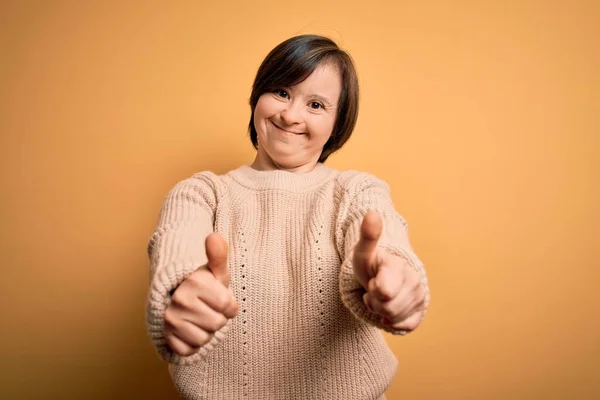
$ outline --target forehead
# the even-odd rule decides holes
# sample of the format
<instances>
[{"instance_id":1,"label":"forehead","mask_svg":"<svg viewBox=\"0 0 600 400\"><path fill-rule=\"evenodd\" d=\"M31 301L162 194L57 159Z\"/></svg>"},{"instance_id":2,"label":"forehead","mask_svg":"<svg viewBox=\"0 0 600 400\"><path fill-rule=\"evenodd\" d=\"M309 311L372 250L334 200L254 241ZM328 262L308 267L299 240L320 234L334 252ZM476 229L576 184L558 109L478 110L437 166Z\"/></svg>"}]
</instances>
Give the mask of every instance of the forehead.
<instances>
[{"instance_id":1,"label":"forehead","mask_svg":"<svg viewBox=\"0 0 600 400\"><path fill-rule=\"evenodd\" d=\"M293 91L299 91L305 94L314 94L324 96L332 101L336 102L340 96L341 88L341 75L337 66L327 63L320 65L303 81L292 87Z\"/></svg>"}]
</instances>

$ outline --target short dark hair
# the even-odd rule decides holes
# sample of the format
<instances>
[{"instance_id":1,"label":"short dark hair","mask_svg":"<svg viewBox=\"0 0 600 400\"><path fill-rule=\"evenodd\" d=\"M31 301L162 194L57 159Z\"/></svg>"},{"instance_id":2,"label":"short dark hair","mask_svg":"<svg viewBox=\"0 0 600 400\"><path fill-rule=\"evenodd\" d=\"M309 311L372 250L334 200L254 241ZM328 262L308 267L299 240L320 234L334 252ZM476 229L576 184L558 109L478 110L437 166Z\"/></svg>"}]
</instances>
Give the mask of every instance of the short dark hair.
<instances>
[{"instance_id":1,"label":"short dark hair","mask_svg":"<svg viewBox=\"0 0 600 400\"><path fill-rule=\"evenodd\" d=\"M326 37L315 35L301 35L290 38L276 46L264 59L257 72L253 85L250 99L251 115L249 126L250 137L254 147L258 148L257 133L254 124L254 112L260 96L280 88L293 86L303 81L322 63L328 63L337 67L341 76L342 82L335 123L330 137L324 146L318 162L323 162L334 152L340 149L350 137L354 129L358 117L359 89L357 76L351 56L340 48L335 42Z\"/></svg>"}]
</instances>

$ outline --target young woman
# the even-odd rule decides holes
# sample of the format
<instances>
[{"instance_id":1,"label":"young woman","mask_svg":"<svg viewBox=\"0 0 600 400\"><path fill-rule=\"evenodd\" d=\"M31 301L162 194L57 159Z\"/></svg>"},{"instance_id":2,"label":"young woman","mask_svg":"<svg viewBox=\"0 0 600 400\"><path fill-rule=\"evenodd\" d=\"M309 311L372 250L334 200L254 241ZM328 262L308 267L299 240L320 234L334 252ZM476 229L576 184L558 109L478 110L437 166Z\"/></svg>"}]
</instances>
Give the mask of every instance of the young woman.
<instances>
[{"instance_id":1,"label":"young woman","mask_svg":"<svg viewBox=\"0 0 600 400\"><path fill-rule=\"evenodd\" d=\"M178 392L185 399L380 399L394 377L397 363L380 330L402 335L418 327L430 301L425 269L409 244L406 221L395 211L387 183L365 172L335 170L323 165L329 155L341 148L353 132L358 112L358 83L351 57L328 38L306 34L286 40L269 53L258 70L251 95L250 139L257 150L255 161L221 176L204 171L178 183L169 193L161 210L158 226L149 243L151 285L149 290L147 314L148 330L160 355L170 363L169 369Z\"/></svg>"}]
</instances>

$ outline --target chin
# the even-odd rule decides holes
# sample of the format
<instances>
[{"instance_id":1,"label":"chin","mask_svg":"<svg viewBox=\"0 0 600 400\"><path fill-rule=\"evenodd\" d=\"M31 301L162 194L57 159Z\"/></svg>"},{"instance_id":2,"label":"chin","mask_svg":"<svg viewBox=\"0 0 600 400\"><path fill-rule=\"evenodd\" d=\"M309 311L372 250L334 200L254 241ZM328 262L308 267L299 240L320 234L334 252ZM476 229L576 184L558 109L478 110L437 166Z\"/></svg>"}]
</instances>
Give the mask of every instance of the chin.
<instances>
[{"instance_id":1,"label":"chin","mask_svg":"<svg viewBox=\"0 0 600 400\"><path fill-rule=\"evenodd\" d=\"M286 168L293 168L301 164L301 163L291 157L287 157L283 156L284 157L271 157L272 162L277 166L279 167Z\"/></svg>"}]
</instances>

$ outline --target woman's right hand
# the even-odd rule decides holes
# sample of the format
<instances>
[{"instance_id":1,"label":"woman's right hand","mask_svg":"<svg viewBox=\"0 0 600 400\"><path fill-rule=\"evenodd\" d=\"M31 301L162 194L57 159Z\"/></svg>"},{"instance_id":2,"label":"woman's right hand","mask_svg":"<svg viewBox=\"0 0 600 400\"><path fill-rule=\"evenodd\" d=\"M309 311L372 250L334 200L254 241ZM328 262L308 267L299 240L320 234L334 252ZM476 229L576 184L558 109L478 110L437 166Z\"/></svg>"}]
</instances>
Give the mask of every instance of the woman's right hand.
<instances>
[{"instance_id":1,"label":"woman's right hand","mask_svg":"<svg viewBox=\"0 0 600 400\"><path fill-rule=\"evenodd\" d=\"M172 295L172 300L166 310L164 318L165 322L164 335L167 343L174 352L181 356L189 356L196 353L201 346L209 342L215 333L227 323L228 319L236 316L238 312L238 305L229 289L230 273L227 264L227 243L221 235L214 233L206 238L205 244L208 261L207 265L198 269L180 284Z\"/></svg>"}]
</instances>

